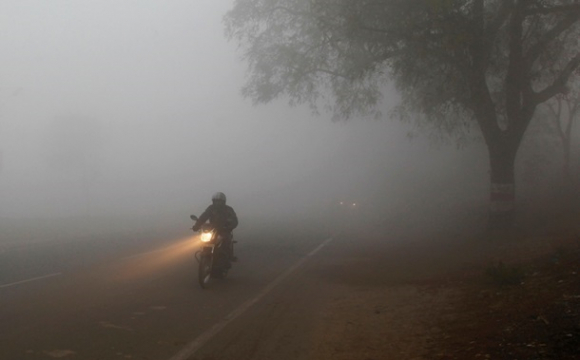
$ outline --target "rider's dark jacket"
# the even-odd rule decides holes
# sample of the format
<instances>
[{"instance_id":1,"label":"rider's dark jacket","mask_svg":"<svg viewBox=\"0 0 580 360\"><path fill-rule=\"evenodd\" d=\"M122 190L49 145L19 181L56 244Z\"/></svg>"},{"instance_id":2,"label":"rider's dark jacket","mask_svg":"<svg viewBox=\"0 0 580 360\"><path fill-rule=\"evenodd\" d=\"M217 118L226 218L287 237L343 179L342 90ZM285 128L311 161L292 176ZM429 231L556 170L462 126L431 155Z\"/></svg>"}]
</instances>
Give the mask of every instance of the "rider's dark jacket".
<instances>
[{"instance_id":1,"label":"rider's dark jacket","mask_svg":"<svg viewBox=\"0 0 580 360\"><path fill-rule=\"evenodd\" d=\"M199 230L204 223L209 220L210 224L219 231L226 232L230 232L237 227L238 223L237 215L236 214L232 207L224 204L212 204L202 213L193 228L195 231Z\"/></svg>"}]
</instances>

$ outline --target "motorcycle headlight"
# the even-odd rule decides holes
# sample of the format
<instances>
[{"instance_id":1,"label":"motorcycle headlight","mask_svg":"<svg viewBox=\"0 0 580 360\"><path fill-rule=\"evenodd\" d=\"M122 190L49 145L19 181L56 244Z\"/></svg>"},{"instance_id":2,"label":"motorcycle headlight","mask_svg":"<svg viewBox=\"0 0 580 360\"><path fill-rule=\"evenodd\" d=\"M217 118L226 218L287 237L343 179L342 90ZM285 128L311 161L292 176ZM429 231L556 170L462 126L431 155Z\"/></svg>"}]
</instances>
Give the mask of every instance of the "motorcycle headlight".
<instances>
[{"instance_id":1,"label":"motorcycle headlight","mask_svg":"<svg viewBox=\"0 0 580 360\"><path fill-rule=\"evenodd\" d=\"M212 240L213 234L212 232L202 232L201 235L201 241L204 242L210 242Z\"/></svg>"}]
</instances>

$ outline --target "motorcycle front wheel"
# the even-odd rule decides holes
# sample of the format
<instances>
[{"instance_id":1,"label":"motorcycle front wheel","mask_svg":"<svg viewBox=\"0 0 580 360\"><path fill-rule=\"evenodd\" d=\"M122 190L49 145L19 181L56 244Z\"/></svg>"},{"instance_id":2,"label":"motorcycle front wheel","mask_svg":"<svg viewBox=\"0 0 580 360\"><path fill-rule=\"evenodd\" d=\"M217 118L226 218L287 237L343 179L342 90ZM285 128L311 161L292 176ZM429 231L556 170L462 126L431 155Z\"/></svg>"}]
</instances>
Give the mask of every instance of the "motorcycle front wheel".
<instances>
[{"instance_id":1,"label":"motorcycle front wheel","mask_svg":"<svg viewBox=\"0 0 580 360\"><path fill-rule=\"evenodd\" d=\"M199 261L198 276L198 280L201 287L205 289L209 287L211 276L211 270L212 266L211 261L211 257L202 254Z\"/></svg>"}]
</instances>

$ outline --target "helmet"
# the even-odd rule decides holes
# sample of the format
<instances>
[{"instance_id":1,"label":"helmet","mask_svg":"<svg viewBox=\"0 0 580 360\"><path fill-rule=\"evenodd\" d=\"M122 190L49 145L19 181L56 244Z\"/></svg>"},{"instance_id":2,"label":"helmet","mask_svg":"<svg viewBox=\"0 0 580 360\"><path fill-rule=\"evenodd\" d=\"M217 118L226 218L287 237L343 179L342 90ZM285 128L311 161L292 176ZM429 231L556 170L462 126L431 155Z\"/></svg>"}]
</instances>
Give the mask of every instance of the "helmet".
<instances>
[{"instance_id":1,"label":"helmet","mask_svg":"<svg viewBox=\"0 0 580 360\"><path fill-rule=\"evenodd\" d=\"M224 193L220 192L216 192L212 197L212 202L216 203L214 202L220 201L224 203L226 202L226 197Z\"/></svg>"}]
</instances>

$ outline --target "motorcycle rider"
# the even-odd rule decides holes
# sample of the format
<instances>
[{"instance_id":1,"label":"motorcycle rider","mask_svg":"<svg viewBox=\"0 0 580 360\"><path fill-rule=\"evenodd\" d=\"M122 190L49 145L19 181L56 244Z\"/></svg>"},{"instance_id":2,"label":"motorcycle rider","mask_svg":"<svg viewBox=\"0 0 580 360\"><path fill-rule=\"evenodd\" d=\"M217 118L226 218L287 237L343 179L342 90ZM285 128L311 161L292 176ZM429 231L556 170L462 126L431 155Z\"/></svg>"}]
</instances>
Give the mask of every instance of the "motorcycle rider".
<instances>
[{"instance_id":1,"label":"motorcycle rider","mask_svg":"<svg viewBox=\"0 0 580 360\"><path fill-rule=\"evenodd\" d=\"M223 238L223 244L231 261L233 262L237 261L237 257L234 256L233 251L233 246L232 241L233 237L232 232L238 225L238 220L235 212L232 207L226 205L226 197L224 193L220 192L216 192L212 197L212 203L199 217L192 229L197 232L205 222L209 220L210 223Z\"/></svg>"}]
</instances>

